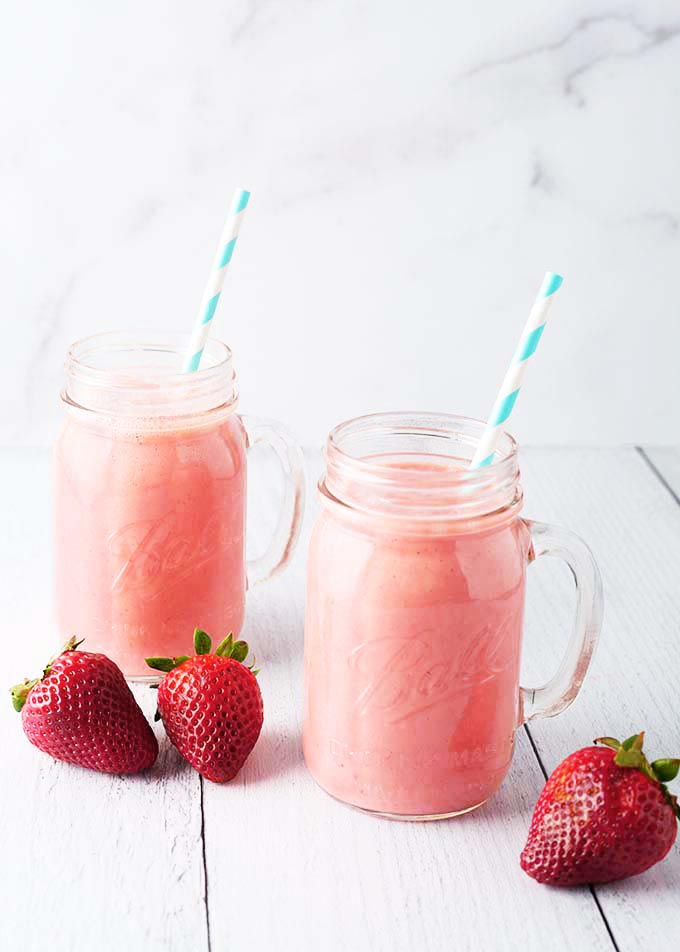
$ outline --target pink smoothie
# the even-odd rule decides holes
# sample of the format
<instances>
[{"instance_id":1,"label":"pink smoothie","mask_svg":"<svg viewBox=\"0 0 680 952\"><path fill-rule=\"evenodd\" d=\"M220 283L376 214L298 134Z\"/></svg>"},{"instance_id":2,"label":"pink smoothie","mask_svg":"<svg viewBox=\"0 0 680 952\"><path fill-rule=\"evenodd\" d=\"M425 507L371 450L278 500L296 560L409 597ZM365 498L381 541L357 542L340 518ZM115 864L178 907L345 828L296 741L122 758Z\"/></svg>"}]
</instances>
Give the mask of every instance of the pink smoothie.
<instances>
[{"instance_id":1,"label":"pink smoothie","mask_svg":"<svg viewBox=\"0 0 680 952\"><path fill-rule=\"evenodd\" d=\"M144 657L189 654L194 626L200 626L219 638L242 627L245 591L244 548L245 476L245 436L237 415L211 414L211 421L185 429L166 419L156 430L147 423L135 429L134 421L107 425L93 414L70 414L56 448L56 585L58 622L63 638L73 635L85 639L84 650L105 652L120 665L126 675L149 675Z\"/></svg>"},{"instance_id":2,"label":"pink smoothie","mask_svg":"<svg viewBox=\"0 0 680 952\"><path fill-rule=\"evenodd\" d=\"M529 535L521 519L492 516L457 524L433 524L363 515L327 498L312 536L309 557L305 650L306 699L303 735L305 760L318 783L334 796L367 810L412 816L431 816L465 811L485 801L501 784L510 762L518 716L518 683L525 580ZM419 463L428 470L440 464Z\"/></svg>"}]
</instances>

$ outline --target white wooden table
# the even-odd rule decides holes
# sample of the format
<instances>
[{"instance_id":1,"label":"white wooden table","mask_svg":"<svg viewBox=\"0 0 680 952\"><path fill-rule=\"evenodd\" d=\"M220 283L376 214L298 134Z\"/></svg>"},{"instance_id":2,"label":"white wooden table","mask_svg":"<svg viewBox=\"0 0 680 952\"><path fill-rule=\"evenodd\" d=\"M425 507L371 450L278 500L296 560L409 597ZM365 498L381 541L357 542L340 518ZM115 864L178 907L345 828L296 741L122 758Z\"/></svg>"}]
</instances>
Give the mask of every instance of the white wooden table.
<instances>
[{"instance_id":1,"label":"white wooden table","mask_svg":"<svg viewBox=\"0 0 680 952\"><path fill-rule=\"evenodd\" d=\"M264 733L240 777L224 787L203 782L162 739L160 758L150 774L114 779L54 762L27 744L7 696L2 706L2 772L0 822L0 948L32 952L126 952L130 950L311 950L455 952L462 950L649 950L658 942L671 947L680 933L680 851L677 844L665 862L641 877L604 887L561 890L538 886L519 869L518 858L544 777L565 755L603 733L624 736L646 727L651 754L680 754L680 718L677 714L680 656L680 450L525 450L522 456L527 516L569 525L589 541L601 565L606 589L605 629L600 649L581 696L566 714L519 731L513 766L499 795L476 813L448 822L413 824L374 819L335 803L314 785L301 760L300 729L305 537L292 570L250 593L246 634L260 660L265 709ZM39 669L52 651L49 458L43 451L0 452L3 643L0 673L6 686ZM549 562L531 567L524 663L525 682L547 677L565 639L573 599L565 569ZM270 527L275 501L264 498L269 469L253 464L251 529L261 542ZM151 691L137 689L149 714L155 705ZM315 482L321 457L309 454L309 473Z\"/></svg>"}]
</instances>

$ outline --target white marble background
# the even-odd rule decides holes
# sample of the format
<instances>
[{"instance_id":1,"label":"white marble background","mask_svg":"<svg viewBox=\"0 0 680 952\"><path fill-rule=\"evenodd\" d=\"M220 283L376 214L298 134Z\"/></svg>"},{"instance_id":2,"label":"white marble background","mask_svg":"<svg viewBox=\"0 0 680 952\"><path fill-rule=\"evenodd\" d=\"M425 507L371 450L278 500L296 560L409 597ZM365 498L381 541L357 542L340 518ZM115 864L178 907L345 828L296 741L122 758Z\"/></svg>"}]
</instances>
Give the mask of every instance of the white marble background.
<instances>
[{"instance_id":1,"label":"white marble background","mask_svg":"<svg viewBox=\"0 0 680 952\"><path fill-rule=\"evenodd\" d=\"M254 193L217 323L236 352L244 410L283 418L304 442L318 443L333 422L372 409L422 407L485 416L544 269L561 271L567 279L512 423L519 438L532 443L674 443L680 441L678 263L680 244L680 3L676 0L480 0L473 4L395 0L197 0L77 0L3 0L0 34L0 174L3 371L1 379L0 443L45 444L57 428L63 355L70 341L98 330L139 326L189 330L233 186L248 186Z\"/></svg>"}]
</instances>

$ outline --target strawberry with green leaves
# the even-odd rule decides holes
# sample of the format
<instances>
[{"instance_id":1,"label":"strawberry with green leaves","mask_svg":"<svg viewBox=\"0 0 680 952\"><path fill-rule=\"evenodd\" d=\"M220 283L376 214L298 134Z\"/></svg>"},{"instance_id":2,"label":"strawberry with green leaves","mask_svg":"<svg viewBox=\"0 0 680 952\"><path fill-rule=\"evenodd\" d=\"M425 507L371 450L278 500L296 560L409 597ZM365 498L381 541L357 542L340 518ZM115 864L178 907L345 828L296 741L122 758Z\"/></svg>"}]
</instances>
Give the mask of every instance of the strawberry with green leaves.
<instances>
[{"instance_id":1,"label":"strawberry with green leaves","mask_svg":"<svg viewBox=\"0 0 680 952\"><path fill-rule=\"evenodd\" d=\"M520 859L521 867L538 882L556 885L567 885L603 883L642 873L665 857L675 841L680 813L677 798L668 791L666 784L677 776L680 769L680 758L665 758L649 762L643 752L644 731L622 742L610 737L599 738L594 742L604 746L584 748L567 757L550 776L536 805L527 842Z\"/></svg>"},{"instance_id":2,"label":"strawberry with green leaves","mask_svg":"<svg viewBox=\"0 0 680 952\"><path fill-rule=\"evenodd\" d=\"M196 629L194 635L194 655L171 658L146 658L147 663L151 668L166 672L158 688L158 712L170 740L188 762L206 779L219 783L233 779L242 767L258 739L263 721L263 702L255 671L244 664L248 653L248 643L234 640L230 633L211 654L211 639L203 630Z\"/></svg>"},{"instance_id":3,"label":"strawberry with green leaves","mask_svg":"<svg viewBox=\"0 0 680 952\"><path fill-rule=\"evenodd\" d=\"M121 671L116 664L104 655L77 650L79 643L73 637L58 655L47 664L40 678L26 680L11 689L14 709L21 712L23 730L30 742L54 758L99 771L116 774L134 773L149 767L156 761L158 746L154 733L137 703Z\"/></svg>"}]
</instances>

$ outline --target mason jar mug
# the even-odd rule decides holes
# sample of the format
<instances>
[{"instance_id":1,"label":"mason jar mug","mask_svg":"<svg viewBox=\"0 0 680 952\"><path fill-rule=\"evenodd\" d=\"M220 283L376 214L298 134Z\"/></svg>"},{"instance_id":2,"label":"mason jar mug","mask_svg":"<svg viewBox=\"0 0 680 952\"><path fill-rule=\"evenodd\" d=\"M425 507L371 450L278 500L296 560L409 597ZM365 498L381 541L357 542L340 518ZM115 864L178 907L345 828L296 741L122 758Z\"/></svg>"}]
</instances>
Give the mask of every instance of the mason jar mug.
<instances>
[{"instance_id":1,"label":"mason jar mug","mask_svg":"<svg viewBox=\"0 0 680 952\"><path fill-rule=\"evenodd\" d=\"M509 769L516 727L533 718L556 715L574 699L582 683L602 624L602 593L599 572L587 546L571 532L523 519L517 443L504 434L492 465L472 471L468 466L485 425L479 422L445 414L385 413L345 422L332 431L326 444L326 472L319 485L321 512L314 527L309 551L305 643L304 758L314 778L330 795L364 810L408 819L429 819L462 814L482 804L497 790ZM576 621L571 641L554 677L539 689L519 687L526 568L539 556L556 555L568 563L576 583Z\"/></svg>"},{"instance_id":2,"label":"mason jar mug","mask_svg":"<svg viewBox=\"0 0 680 952\"><path fill-rule=\"evenodd\" d=\"M214 339L207 342L200 371L184 374L179 371L188 338L116 333L95 335L72 346L67 359L67 382L62 396L67 418L55 449L56 476L55 535L56 610L59 629L64 640L72 635L85 639L85 648L109 655L130 678L148 675L145 656L178 656L188 652L195 625L221 637L242 628L246 587L270 576L287 562L298 538L304 502L304 479L301 451L276 424L237 415L237 390L230 349ZM278 455L285 474L286 490L278 527L266 553L252 562L245 561L246 449L261 442L270 444Z\"/></svg>"}]
</instances>

